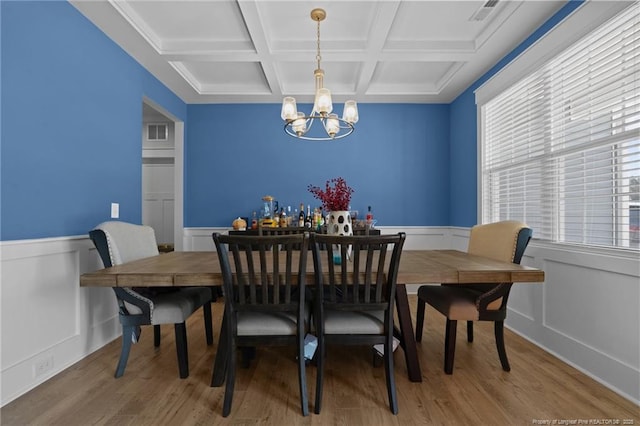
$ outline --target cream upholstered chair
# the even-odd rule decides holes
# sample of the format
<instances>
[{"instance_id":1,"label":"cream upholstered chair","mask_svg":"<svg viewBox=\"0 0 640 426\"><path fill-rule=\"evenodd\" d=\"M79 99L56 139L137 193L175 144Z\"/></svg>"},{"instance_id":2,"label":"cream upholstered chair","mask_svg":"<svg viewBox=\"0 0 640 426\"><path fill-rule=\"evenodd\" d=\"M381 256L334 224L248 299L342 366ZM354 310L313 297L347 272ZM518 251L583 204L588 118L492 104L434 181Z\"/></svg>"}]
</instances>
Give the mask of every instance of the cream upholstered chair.
<instances>
[{"instance_id":1,"label":"cream upholstered chair","mask_svg":"<svg viewBox=\"0 0 640 426\"><path fill-rule=\"evenodd\" d=\"M225 358L225 378L226 384L222 415L226 417L230 414L235 384L237 349L259 346L290 345L295 347L298 369L301 412L304 416L308 416L308 403L304 349L304 339L309 326L309 311L306 298L306 270L309 233L262 236L226 235L212 233L222 273L225 308L221 345L218 350L222 350Z\"/></svg>"},{"instance_id":2,"label":"cream upholstered chair","mask_svg":"<svg viewBox=\"0 0 640 426\"><path fill-rule=\"evenodd\" d=\"M497 349L503 370L510 371L504 343L503 323L507 312L507 301L512 283L485 284L480 283L464 285L424 285L419 288L416 321L416 339L419 343L422 338L425 308L426 302L447 317L446 323L444 369L446 374L452 374L454 362L457 320L467 321L467 341L473 342L473 321L494 321L494 329ZM532 235L532 231L526 224L516 221L502 221L494 223L474 226L471 230L468 253L502 261L511 262L519 264Z\"/></svg>"},{"instance_id":3,"label":"cream upholstered chair","mask_svg":"<svg viewBox=\"0 0 640 426\"><path fill-rule=\"evenodd\" d=\"M115 287L114 290L119 308L119 316L122 327L122 345L120 358L116 369L115 378L123 375L128 359L132 343L137 342L141 331L141 325L154 325L154 344L157 348L160 344L160 324L174 324L180 378L186 378L189 374L186 327L185 320L199 308L203 307L207 345L213 343L211 303L214 299L210 287L145 287L137 288ZM88 234L98 250L104 266L109 267L144 258L159 255L157 244L153 228L119 221L109 221L100 224Z\"/></svg>"},{"instance_id":4,"label":"cream upholstered chair","mask_svg":"<svg viewBox=\"0 0 640 426\"><path fill-rule=\"evenodd\" d=\"M320 414L322 401L326 348L328 344L349 345L371 345L382 344L384 349L383 359L389 404L392 413L397 415L398 409L394 373L393 350L394 316L393 312L398 269L403 246L406 237L404 233L389 235L347 236L312 234L312 248L315 272L314 321L318 342L316 355L317 371L315 413ZM347 376L342 380L350 380Z\"/></svg>"}]
</instances>

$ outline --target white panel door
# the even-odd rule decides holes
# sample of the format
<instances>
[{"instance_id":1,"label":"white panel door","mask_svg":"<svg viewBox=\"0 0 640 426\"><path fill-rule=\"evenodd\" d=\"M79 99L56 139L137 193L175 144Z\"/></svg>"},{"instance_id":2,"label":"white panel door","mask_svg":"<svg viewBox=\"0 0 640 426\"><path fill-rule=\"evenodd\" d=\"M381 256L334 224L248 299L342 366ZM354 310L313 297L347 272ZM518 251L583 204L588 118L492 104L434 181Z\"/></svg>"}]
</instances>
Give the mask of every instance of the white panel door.
<instances>
[{"instance_id":1,"label":"white panel door","mask_svg":"<svg viewBox=\"0 0 640 426\"><path fill-rule=\"evenodd\" d=\"M143 197L142 216L143 224L148 225L154 228L158 243L174 243L174 170L173 159L164 159L145 159L143 166Z\"/></svg>"}]
</instances>

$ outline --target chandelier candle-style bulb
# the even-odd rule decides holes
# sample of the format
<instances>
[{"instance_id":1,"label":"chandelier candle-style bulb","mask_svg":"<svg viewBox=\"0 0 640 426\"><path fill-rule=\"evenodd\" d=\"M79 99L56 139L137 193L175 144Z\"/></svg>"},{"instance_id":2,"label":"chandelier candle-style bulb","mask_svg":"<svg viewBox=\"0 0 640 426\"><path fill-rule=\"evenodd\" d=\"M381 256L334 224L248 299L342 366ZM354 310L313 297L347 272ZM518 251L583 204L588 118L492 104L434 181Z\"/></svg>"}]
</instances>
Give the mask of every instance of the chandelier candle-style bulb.
<instances>
[{"instance_id":1,"label":"chandelier candle-style bulb","mask_svg":"<svg viewBox=\"0 0 640 426\"><path fill-rule=\"evenodd\" d=\"M331 138L334 138L337 133L338 133L340 128L337 114L329 114L327 121L326 119L326 124L325 128L327 133L328 133Z\"/></svg>"},{"instance_id":2,"label":"chandelier candle-style bulb","mask_svg":"<svg viewBox=\"0 0 640 426\"><path fill-rule=\"evenodd\" d=\"M314 106L314 110L324 116L332 112L332 102L330 90L326 88L320 88L316 93Z\"/></svg>"},{"instance_id":3,"label":"chandelier candle-style bulb","mask_svg":"<svg viewBox=\"0 0 640 426\"><path fill-rule=\"evenodd\" d=\"M358 113L357 102L353 100L349 100L345 102L343 113L343 120L349 123L355 123L359 120Z\"/></svg>"},{"instance_id":4,"label":"chandelier candle-style bulb","mask_svg":"<svg viewBox=\"0 0 640 426\"><path fill-rule=\"evenodd\" d=\"M306 123L305 114L302 112L298 112L297 115L297 119L293 120L292 126L294 131L297 135L298 137L303 136L306 131Z\"/></svg>"},{"instance_id":5,"label":"chandelier candle-style bulb","mask_svg":"<svg viewBox=\"0 0 640 426\"><path fill-rule=\"evenodd\" d=\"M291 97L285 97L283 100L281 116L283 120L288 121L295 119L298 116L297 111L296 102L295 98Z\"/></svg>"}]
</instances>

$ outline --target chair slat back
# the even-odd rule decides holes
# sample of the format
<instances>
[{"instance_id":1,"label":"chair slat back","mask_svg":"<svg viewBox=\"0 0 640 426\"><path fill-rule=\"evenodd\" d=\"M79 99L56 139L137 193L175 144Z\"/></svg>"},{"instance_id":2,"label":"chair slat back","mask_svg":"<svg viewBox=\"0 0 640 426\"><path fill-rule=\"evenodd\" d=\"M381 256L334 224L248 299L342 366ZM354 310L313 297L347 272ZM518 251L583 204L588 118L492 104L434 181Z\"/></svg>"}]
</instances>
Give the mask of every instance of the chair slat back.
<instances>
[{"instance_id":1,"label":"chair slat back","mask_svg":"<svg viewBox=\"0 0 640 426\"><path fill-rule=\"evenodd\" d=\"M313 232L308 229L300 227L259 227L259 235L267 236L282 235L292 235L308 233ZM293 246L293 250L299 250L301 246Z\"/></svg>"},{"instance_id":2,"label":"chair slat back","mask_svg":"<svg viewBox=\"0 0 640 426\"><path fill-rule=\"evenodd\" d=\"M333 309L354 310L375 310L386 309L394 300L397 275L402 248L406 237L404 233L392 235L340 236L317 234L312 235L312 247L314 266L316 273L316 293L323 295L324 305Z\"/></svg>"},{"instance_id":3,"label":"chair slat back","mask_svg":"<svg viewBox=\"0 0 640 426\"><path fill-rule=\"evenodd\" d=\"M236 311L248 310L273 312L278 311L294 312L304 301L309 233L267 236L231 236L214 233L213 237L220 262L223 279L223 287L225 299L231 301L231 307Z\"/></svg>"}]
</instances>

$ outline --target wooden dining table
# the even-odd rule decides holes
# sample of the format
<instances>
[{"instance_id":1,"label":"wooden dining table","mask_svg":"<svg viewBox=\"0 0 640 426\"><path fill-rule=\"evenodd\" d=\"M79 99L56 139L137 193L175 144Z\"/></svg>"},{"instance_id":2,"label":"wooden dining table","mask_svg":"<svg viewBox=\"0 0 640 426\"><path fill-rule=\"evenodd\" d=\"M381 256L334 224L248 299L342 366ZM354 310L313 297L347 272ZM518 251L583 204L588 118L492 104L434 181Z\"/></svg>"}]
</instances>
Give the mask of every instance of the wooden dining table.
<instances>
[{"instance_id":1,"label":"wooden dining table","mask_svg":"<svg viewBox=\"0 0 640 426\"><path fill-rule=\"evenodd\" d=\"M454 250L404 250L402 254L397 278L396 307L398 322L396 333L404 353L409 379L414 382L421 382L422 378L408 300L406 285L411 284L443 283L447 284L490 283L513 282L540 283L544 281L544 270L491 259ZM221 286L223 281L216 252L188 251L186 252L172 252L138 260L80 275L80 286L84 287ZM222 384L225 361L216 356L212 381L214 387ZM309 259L307 282L313 282L314 277L313 260Z\"/></svg>"}]
</instances>

